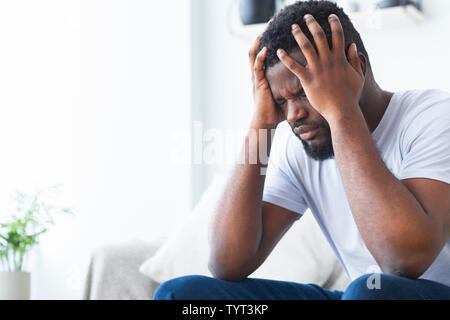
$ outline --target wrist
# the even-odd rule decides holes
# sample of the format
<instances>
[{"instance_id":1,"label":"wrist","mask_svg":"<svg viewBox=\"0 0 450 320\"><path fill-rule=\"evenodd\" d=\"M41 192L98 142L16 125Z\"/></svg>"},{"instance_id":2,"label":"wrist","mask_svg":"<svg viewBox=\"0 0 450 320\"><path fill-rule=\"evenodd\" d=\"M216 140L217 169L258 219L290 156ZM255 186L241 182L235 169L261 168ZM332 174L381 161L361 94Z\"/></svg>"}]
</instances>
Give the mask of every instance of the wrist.
<instances>
[{"instance_id":1,"label":"wrist","mask_svg":"<svg viewBox=\"0 0 450 320\"><path fill-rule=\"evenodd\" d=\"M250 128L255 130L264 129L270 130L272 129L276 129L278 122L276 122L266 119L266 117L263 117L255 115L251 121L250 124Z\"/></svg>"},{"instance_id":2,"label":"wrist","mask_svg":"<svg viewBox=\"0 0 450 320\"><path fill-rule=\"evenodd\" d=\"M251 164L256 165L264 167L267 166L273 137L275 132L275 128L264 128L260 125L254 125L249 128L247 133L245 137L245 147L246 151L245 164Z\"/></svg>"},{"instance_id":3,"label":"wrist","mask_svg":"<svg viewBox=\"0 0 450 320\"><path fill-rule=\"evenodd\" d=\"M359 106L360 105L356 105L351 107L335 107L331 108L332 111L328 114L323 115L326 120L331 127L344 125L350 121L351 122L361 120L365 121L361 110Z\"/></svg>"}]
</instances>

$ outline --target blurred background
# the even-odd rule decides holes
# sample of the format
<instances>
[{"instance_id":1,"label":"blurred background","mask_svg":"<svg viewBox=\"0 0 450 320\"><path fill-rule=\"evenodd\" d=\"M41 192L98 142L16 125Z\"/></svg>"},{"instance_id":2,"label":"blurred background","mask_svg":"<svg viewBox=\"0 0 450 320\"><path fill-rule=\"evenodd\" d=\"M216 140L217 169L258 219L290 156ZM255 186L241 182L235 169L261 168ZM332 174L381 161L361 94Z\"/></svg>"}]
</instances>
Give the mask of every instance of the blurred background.
<instances>
[{"instance_id":1,"label":"blurred background","mask_svg":"<svg viewBox=\"0 0 450 320\"><path fill-rule=\"evenodd\" d=\"M241 1L197 0L155 1L137 0L0 0L0 206L3 214L14 189L32 190L56 184L63 185L60 201L76 210L75 216L57 218L55 227L42 237L40 245L33 249L28 268L32 271L32 297L36 299L77 299L81 297L83 279L90 254L98 246L135 239L165 239L180 218L192 209L216 174L227 170L241 143L240 138L251 118L253 107L247 53L255 37L264 27L250 8L249 21L243 21ZM382 88L391 91L434 88L450 91L449 70L450 43L446 39L450 31L450 1L424 0L412 11L380 15L375 1L337 1L352 13L370 57L375 76ZM227 130L234 134L225 153L209 148ZM275 11L293 1L275 1Z\"/></svg>"}]
</instances>

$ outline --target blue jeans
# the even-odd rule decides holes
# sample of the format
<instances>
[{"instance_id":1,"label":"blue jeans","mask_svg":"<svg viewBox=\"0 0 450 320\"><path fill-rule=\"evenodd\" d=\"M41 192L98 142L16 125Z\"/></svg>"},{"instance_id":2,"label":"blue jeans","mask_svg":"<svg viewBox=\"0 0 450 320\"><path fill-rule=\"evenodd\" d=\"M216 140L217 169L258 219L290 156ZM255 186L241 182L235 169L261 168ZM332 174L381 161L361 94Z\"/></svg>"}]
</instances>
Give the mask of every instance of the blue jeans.
<instances>
[{"instance_id":1,"label":"blue jeans","mask_svg":"<svg viewBox=\"0 0 450 320\"><path fill-rule=\"evenodd\" d=\"M301 284L297 283L254 278L250 278L237 282L227 281L205 276L194 275L180 277L164 282L157 290L154 295L154 300L450 300L450 287L436 282L421 279L416 280L383 274L367 274L353 281L344 292L338 291L330 291L313 284Z\"/></svg>"}]
</instances>

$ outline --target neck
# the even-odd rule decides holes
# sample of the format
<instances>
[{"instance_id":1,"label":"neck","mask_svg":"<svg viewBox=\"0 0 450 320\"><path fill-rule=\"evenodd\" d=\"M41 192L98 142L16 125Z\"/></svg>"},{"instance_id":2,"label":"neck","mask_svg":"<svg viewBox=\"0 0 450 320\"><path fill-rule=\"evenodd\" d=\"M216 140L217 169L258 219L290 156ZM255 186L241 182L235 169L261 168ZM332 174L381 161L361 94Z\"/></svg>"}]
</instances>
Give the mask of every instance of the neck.
<instances>
[{"instance_id":1,"label":"neck","mask_svg":"<svg viewBox=\"0 0 450 320\"><path fill-rule=\"evenodd\" d=\"M362 112L364 116L369 129L372 134L378 126L385 113L388 106L393 95L393 93L382 90L375 81L372 77L368 77L365 85L363 90L363 94L360 101L360 105Z\"/></svg>"}]
</instances>

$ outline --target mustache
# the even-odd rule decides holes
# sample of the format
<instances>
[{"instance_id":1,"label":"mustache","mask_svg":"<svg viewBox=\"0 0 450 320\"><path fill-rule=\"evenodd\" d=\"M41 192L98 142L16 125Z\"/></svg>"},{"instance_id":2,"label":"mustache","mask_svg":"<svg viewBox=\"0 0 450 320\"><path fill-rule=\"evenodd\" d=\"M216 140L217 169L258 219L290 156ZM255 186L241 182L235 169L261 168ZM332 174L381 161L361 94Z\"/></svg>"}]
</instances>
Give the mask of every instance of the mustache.
<instances>
[{"instance_id":1,"label":"mustache","mask_svg":"<svg viewBox=\"0 0 450 320\"><path fill-rule=\"evenodd\" d=\"M302 120L294 122L293 127L293 129L303 126L314 126L320 128L326 128L323 124L319 123L312 122L308 121L303 121Z\"/></svg>"}]
</instances>

